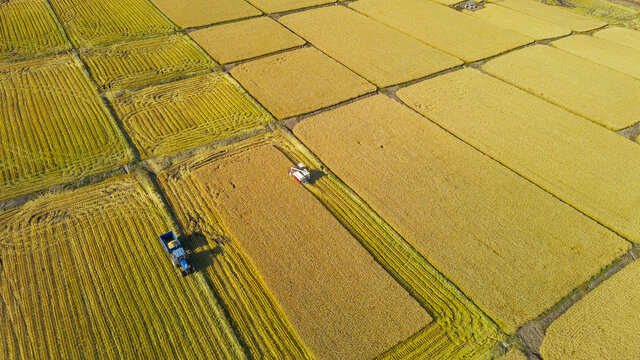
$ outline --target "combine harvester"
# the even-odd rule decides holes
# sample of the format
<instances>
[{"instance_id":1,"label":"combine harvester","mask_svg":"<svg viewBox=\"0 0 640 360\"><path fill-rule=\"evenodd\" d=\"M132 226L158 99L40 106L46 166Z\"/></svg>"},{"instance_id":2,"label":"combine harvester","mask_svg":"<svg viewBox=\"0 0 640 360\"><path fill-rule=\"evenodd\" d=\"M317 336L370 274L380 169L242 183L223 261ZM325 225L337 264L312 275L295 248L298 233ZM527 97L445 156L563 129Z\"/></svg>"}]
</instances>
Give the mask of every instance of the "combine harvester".
<instances>
[{"instance_id":1,"label":"combine harvester","mask_svg":"<svg viewBox=\"0 0 640 360\"><path fill-rule=\"evenodd\" d=\"M290 168L288 173L289 175L294 177L299 183L304 184L309 183L310 179L310 172L306 167L304 164L300 163L296 166L294 166Z\"/></svg>"},{"instance_id":2,"label":"combine harvester","mask_svg":"<svg viewBox=\"0 0 640 360\"><path fill-rule=\"evenodd\" d=\"M173 263L175 267L180 267L181 273L184 276L192 272L193 271L193 267L184 249L172 230L164 234L160 235L160 240L163 245L165 249L169 254Z\"/></svg>"}]
</instances>

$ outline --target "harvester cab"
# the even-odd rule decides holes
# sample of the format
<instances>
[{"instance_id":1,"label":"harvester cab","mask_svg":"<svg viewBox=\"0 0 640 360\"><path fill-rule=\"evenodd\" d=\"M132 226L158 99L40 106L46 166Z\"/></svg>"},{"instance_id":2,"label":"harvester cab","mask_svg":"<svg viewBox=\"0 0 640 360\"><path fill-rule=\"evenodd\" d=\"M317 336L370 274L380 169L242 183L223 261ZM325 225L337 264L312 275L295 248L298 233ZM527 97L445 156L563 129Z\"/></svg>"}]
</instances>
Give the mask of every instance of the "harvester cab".
<instances>
[{"instance_id":1,"label":"harvester cab","mask_svg":"<svg viewBox=\"0 0 640 360\"><path fill-rule=\"evenodd\" d=\"M294 166L290 168L288 173L289 175L294 177L299 183L304 184L308 183L310 180L310 171L301 163L300 163L296 166Z\"/></svg>"}]
</instances>

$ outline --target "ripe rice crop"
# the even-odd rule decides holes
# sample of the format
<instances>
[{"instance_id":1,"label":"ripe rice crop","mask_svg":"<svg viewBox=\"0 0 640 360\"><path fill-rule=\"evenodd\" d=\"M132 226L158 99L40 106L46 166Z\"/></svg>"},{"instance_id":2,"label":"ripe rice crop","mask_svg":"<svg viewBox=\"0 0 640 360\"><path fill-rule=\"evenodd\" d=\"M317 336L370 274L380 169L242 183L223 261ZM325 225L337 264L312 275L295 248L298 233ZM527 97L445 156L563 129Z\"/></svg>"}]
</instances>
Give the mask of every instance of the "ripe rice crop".
<instances>
[{"instance_id":1,"label":"ripe rice crop","mask_svg":"<svg viewBox=\"0 0 640 360\"><path fill-rule=\"evenodd\" d=\"M167 34L173 32L177 29L166 17L147 0L49 0L60 21L66 30L72 42L79 48L83 48L146 37L153 35Z\"/></svg>"},{"instance_id":2,"label":"ripe rice crop","mask_svg":"<svg viewBox=\"0 0 640 360\"><path fill-rule=\"evenodd\" d=\"M173 266L156 236L174 227L160 201L142 176L127 175L74 191L48 195L32 201L17 209L0 213L0 320L3 330L0 342L0 359L59 359L188 358L243 359L244 355L214 297L200 273L182 278Z\"/></svg>"},{"instance_id":3,"label":"ripe rice crop","mask_svg":"<svg viewBox=\"0 0 640 360\"><path fill-rule=\"evenodd\" d=\"M0 100L0 145L0 199L19 195L107 170L126 163L132 158L122 135L101 101L97 93L81 70L78 59L73 56L64 55L55 57L12 64L0 65Z\"/></svg>"},{"instance_id":4,"label":"ripe rice crop","mask_svg":"<svg viewBox=\"0 0 640 360\"><path fill-rule=\"evenodd\" d=\"M0 1L0 61L6 61L22 59L35 56L39 56L68 50L72 47L65 37L47 3L43 0L14 0L10 1Z\"/></svg>"}]
</instances>

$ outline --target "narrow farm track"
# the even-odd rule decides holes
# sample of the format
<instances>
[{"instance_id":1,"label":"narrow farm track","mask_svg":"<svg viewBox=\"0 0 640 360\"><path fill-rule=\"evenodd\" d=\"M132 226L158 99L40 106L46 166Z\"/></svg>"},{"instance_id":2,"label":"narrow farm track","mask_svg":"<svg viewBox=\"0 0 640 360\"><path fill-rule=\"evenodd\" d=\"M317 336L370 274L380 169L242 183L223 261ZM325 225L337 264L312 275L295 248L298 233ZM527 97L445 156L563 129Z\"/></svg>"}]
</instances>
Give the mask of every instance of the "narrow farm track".
<instances>
[{"instance_id":1,"label":"narrow farm track","mask_svg":"<svg viewBox=\"0 0 640 360\"><path fill-rule=\"evenodd\" d=\"M490 320L450 282L445 278L345 185L332 174L326 174L307 187L361 243L384 268L430 313L435 320L416 334L385 352L378 358L385 359L419 359L427 357L431 359L442 359L481 358L490 356L504 336ZM257 277L255 270L229 237L229 233L217 214L203 219L202 214L216 214L216 210L200 195L207 192L192 175L194 170L224 157L266 144L277 146L294 163L302 162L314 169L321 169L321 163L292 136L280 131L276 131L238 143L223 149L179 164L160 175L161 183L188 234L201 233L206 239L217 239L224 242L223 253L216 255L213 261L217 270L212 273L216 289L220 289L221 296L241 334L250 345L252 354L258 358L275 352L288 353L293 331L282 333L287 324L277 330L272 327L275 321L282 322L282 317L267 290ZM254 298L262 298L273 306L268 317L264 312L266 308L254 308L258 303ZM270 319L265 324L256 324L255 320ZM286 342L274 344L285 336L289 336ZM245 294L237 292L236 287L244 289Z\"/></svg>"},{"instance_id":2,"label":"narrow farm track","mask_svg":"<svg viewBox=\"0 0 640 360\"><path fill-rule=\"evenodd\" d=\"M16 1L0 2L0 62L24 59L29 57L46 55L62 51L70 50L71 46L58 26L54 16L51 12L45 0L18 0Z\"/></svg>"},{"instance_id":3,"label":"narrow farm track","mask_svg":"<svg viewBox=\"0 0 640 360\"><path fill-rule=\"evenodd\" d=\"M124 139L113 119L109 115L98 95L82 72L78 60L73 56L65 55L55 57L12 64L0 65L0 98L6 99L0 103L0 153L0 199L16 196L104 171L126 163L132 158L130 152L126 147Z\"/></svg>"},{"instance_id":4,"label":"narrow farm track","mask_svg":"<svg viewBox=\"0 0 640 360\"><path fill-rule=\"evenodd\" d=\"M160 202L143 177L130 175L112 179L94 186L68 193L44 196L17 209L0 214L0 254L2 261L0 288L0 319L10 324L11 333L0 342L0 357L7 359L60 358L95 358L99 359L197 357L221 359L244 359L244 355L209 288L204 286L201 273L182 279L169 261L156 237L159 230L173 227Z\"/></svg>"}]
</instances>

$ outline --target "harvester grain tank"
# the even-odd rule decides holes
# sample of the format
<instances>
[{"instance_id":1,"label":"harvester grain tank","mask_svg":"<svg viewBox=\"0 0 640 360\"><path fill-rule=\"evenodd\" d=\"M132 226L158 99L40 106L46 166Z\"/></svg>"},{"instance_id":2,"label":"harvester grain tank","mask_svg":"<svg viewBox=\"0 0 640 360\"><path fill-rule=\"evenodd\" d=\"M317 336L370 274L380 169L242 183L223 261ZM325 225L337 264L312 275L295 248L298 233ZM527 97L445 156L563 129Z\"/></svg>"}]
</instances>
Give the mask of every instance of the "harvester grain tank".
<instances>
[{"instance_id":1,"label":"harvester grain tank","mask_svg":"<svg viewBox=\"0 0 640 360\"><path fill-rule=\"evenodd\" d=\"M296 166L291 167L289 170L289 175L294 177L299 183L304 184L308 183L310 180L310 171L304 166L305 165L301 163Z\"/></svg>"},{"instance_id":2,"label":"harvester grain tank","mask_svg":"<svg viewBox=\"0 0 640 360\"><path fill-rule=\"evenodd\" d=\"M193 267L184 249L179 241L173 231L171 231L164 234L160 235L160 240L166 250L170 256L174 266L179 267L182 275L187 275L193 271Z\"/></svg>"}]
</instances>

